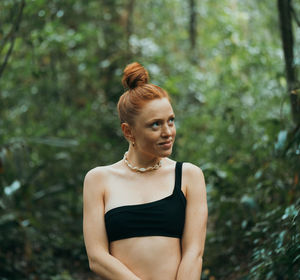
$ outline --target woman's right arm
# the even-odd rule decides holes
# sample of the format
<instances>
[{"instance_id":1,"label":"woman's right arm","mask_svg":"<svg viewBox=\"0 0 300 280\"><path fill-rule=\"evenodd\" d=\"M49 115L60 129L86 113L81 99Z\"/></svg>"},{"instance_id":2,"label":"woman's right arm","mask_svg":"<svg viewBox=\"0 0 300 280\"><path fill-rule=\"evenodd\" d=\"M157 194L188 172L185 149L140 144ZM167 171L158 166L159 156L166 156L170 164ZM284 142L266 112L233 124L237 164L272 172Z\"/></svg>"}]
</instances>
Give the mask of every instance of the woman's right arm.
<instances>
[{"instance_id":1,"label":"woman's right arm","mask_svg":"<svg viewBox=\"0 0 300 280\"><path fill-rule=\"evenodd\" d=\"M103 171L98 168L90 171L85 175L83 190L83 226L84 240L89 261L90 269L100 276L104 277L105 279L112 280L118 279L127 280L141 280L122 263L116 258L110 255L108 242L106 234L104 215L105 210L104 207L104 195L103 178L101 174Z\"/></svg>"}]
</instances>

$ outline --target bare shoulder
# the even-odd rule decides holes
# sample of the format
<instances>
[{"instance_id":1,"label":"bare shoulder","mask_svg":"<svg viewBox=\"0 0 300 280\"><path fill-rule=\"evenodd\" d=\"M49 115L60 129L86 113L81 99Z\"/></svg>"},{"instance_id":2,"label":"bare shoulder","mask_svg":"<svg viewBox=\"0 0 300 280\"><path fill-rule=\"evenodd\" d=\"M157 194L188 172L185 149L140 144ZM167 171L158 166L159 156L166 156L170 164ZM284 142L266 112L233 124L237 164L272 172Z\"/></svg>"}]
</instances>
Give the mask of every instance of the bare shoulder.
<instances>
[{"instance_id":1,"label":"bare shoulder","mask_svg":"<svg viewBox=\"0 0 300 280\"><path fill-rule=\"evenodd\" d=\"M84 191L100 192L104 191L105 186L108 179L111 175L113 167L116 164L112 164L114 165L100 166L93 168L87 172L84 179L84 183L83 185Z\"/></svg>"},{"instance_id":2,"label":"bare shoulder","mask_svg":"<svg viewBox=\"0 0 300 280\"><path fill-rule=\"evenodd\" d=\"M199 167L193 164L188 162L184 162L183 167L183 181L186 186L187 192L187 193L204 192L206 188L204 175L202 169Z\"/></svg>"},{"instance_id":3,"label":"bare shoulder","mask_svg":"<svg viewBox=\"0 0 300 280\"><path fill-rule=\"evenodd\" d=\"M204 176L203 172L201 168L193 164L188 162L184 162L183 166L183 170L184 174L185 174L189 177L204 177Z\"/></svg>"},{"instance_id":4,"label":"bare shoulder","mask_svg":"<svg viewBox=\"0 0 300 280\"><path fill-rule=\"evenodd\" d=\"M93 168L87 172L85 176L85 180L89 180L94 178L105 177L106 174L109 168L109 166L99 166L94 168Z\"/></svg>"}]
</instances>

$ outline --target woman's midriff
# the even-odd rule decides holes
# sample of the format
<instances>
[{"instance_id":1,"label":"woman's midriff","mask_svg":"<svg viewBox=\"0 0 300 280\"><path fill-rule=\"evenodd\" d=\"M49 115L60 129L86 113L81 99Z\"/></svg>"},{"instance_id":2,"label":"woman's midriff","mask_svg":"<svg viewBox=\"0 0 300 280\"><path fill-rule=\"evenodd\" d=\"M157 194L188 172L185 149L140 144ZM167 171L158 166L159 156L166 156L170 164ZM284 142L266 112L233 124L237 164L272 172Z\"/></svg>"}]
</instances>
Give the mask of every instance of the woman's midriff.
<instances>
[{"instance_id":1,"label":"woman's midriff","mask_svg":"<svg viewBox=\"0 0 300 280\"><path fill-rule=\"evenodd\" d=\"M175 280L178 268L181 258L180 239L176 238L160 236L149 236L145 237L136 237L115 241L110 243L110 253L124 264L134 273L143 280Z\"/></svg>"}]
</instances>

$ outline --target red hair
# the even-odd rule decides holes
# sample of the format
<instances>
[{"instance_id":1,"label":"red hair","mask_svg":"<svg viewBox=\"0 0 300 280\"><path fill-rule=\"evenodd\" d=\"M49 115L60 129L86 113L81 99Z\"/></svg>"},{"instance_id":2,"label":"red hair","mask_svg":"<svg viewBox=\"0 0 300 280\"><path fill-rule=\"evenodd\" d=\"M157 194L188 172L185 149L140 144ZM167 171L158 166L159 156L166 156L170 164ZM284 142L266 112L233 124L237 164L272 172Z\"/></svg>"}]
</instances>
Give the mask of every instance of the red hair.
<instances>
[{"instance_id":1,"label":"red hair","mask_svg":"<svg viewBox=\"0 0 300 280\"><path fill-rule=\"evenodd\" d=\"M127 91L123 93L119 100L117 105L119 116L121 123L127 123L134 126L134 120L141 110L146 102L156 99L167 98L170 102L170 97L166 91L158 86L148 83L149 79L149 75L147 71L143 66L136 62L134 62L126 66L123 73L122 83L124 87Z\"/></svg>"}]
</instances>

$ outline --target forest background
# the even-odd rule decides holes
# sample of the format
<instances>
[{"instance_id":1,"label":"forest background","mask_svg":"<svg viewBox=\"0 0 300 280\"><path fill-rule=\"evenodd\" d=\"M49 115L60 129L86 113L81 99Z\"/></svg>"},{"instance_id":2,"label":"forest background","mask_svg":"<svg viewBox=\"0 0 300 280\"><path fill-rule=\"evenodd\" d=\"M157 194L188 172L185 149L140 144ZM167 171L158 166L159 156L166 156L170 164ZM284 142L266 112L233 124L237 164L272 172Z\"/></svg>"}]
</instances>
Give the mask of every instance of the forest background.
<instances>
[{"instance_id":1,"label":"forest background","mask_svg":"<svg viewBox=\"0 0 300 280\"><path fill-rule=\"evenodd\" d=\"M79 279L92 279L84 246L82 231L82 187L85 174L93 167L109 164L120 159L128 145L122 136L115 105L123 91L121 83L122 71L127 63L137 60L149 70L151 82L165 88L171 95L176 115L177 138L172 159L195 163L203 170L207 186L209 215L202 279L300 279L299 180L299 111L300 23L300 1L264 0L201 0L98 1L94 0L0 0L0 174L1 178L0 199L0 279L64 280Z\"/></svg>"}]
</instances>

